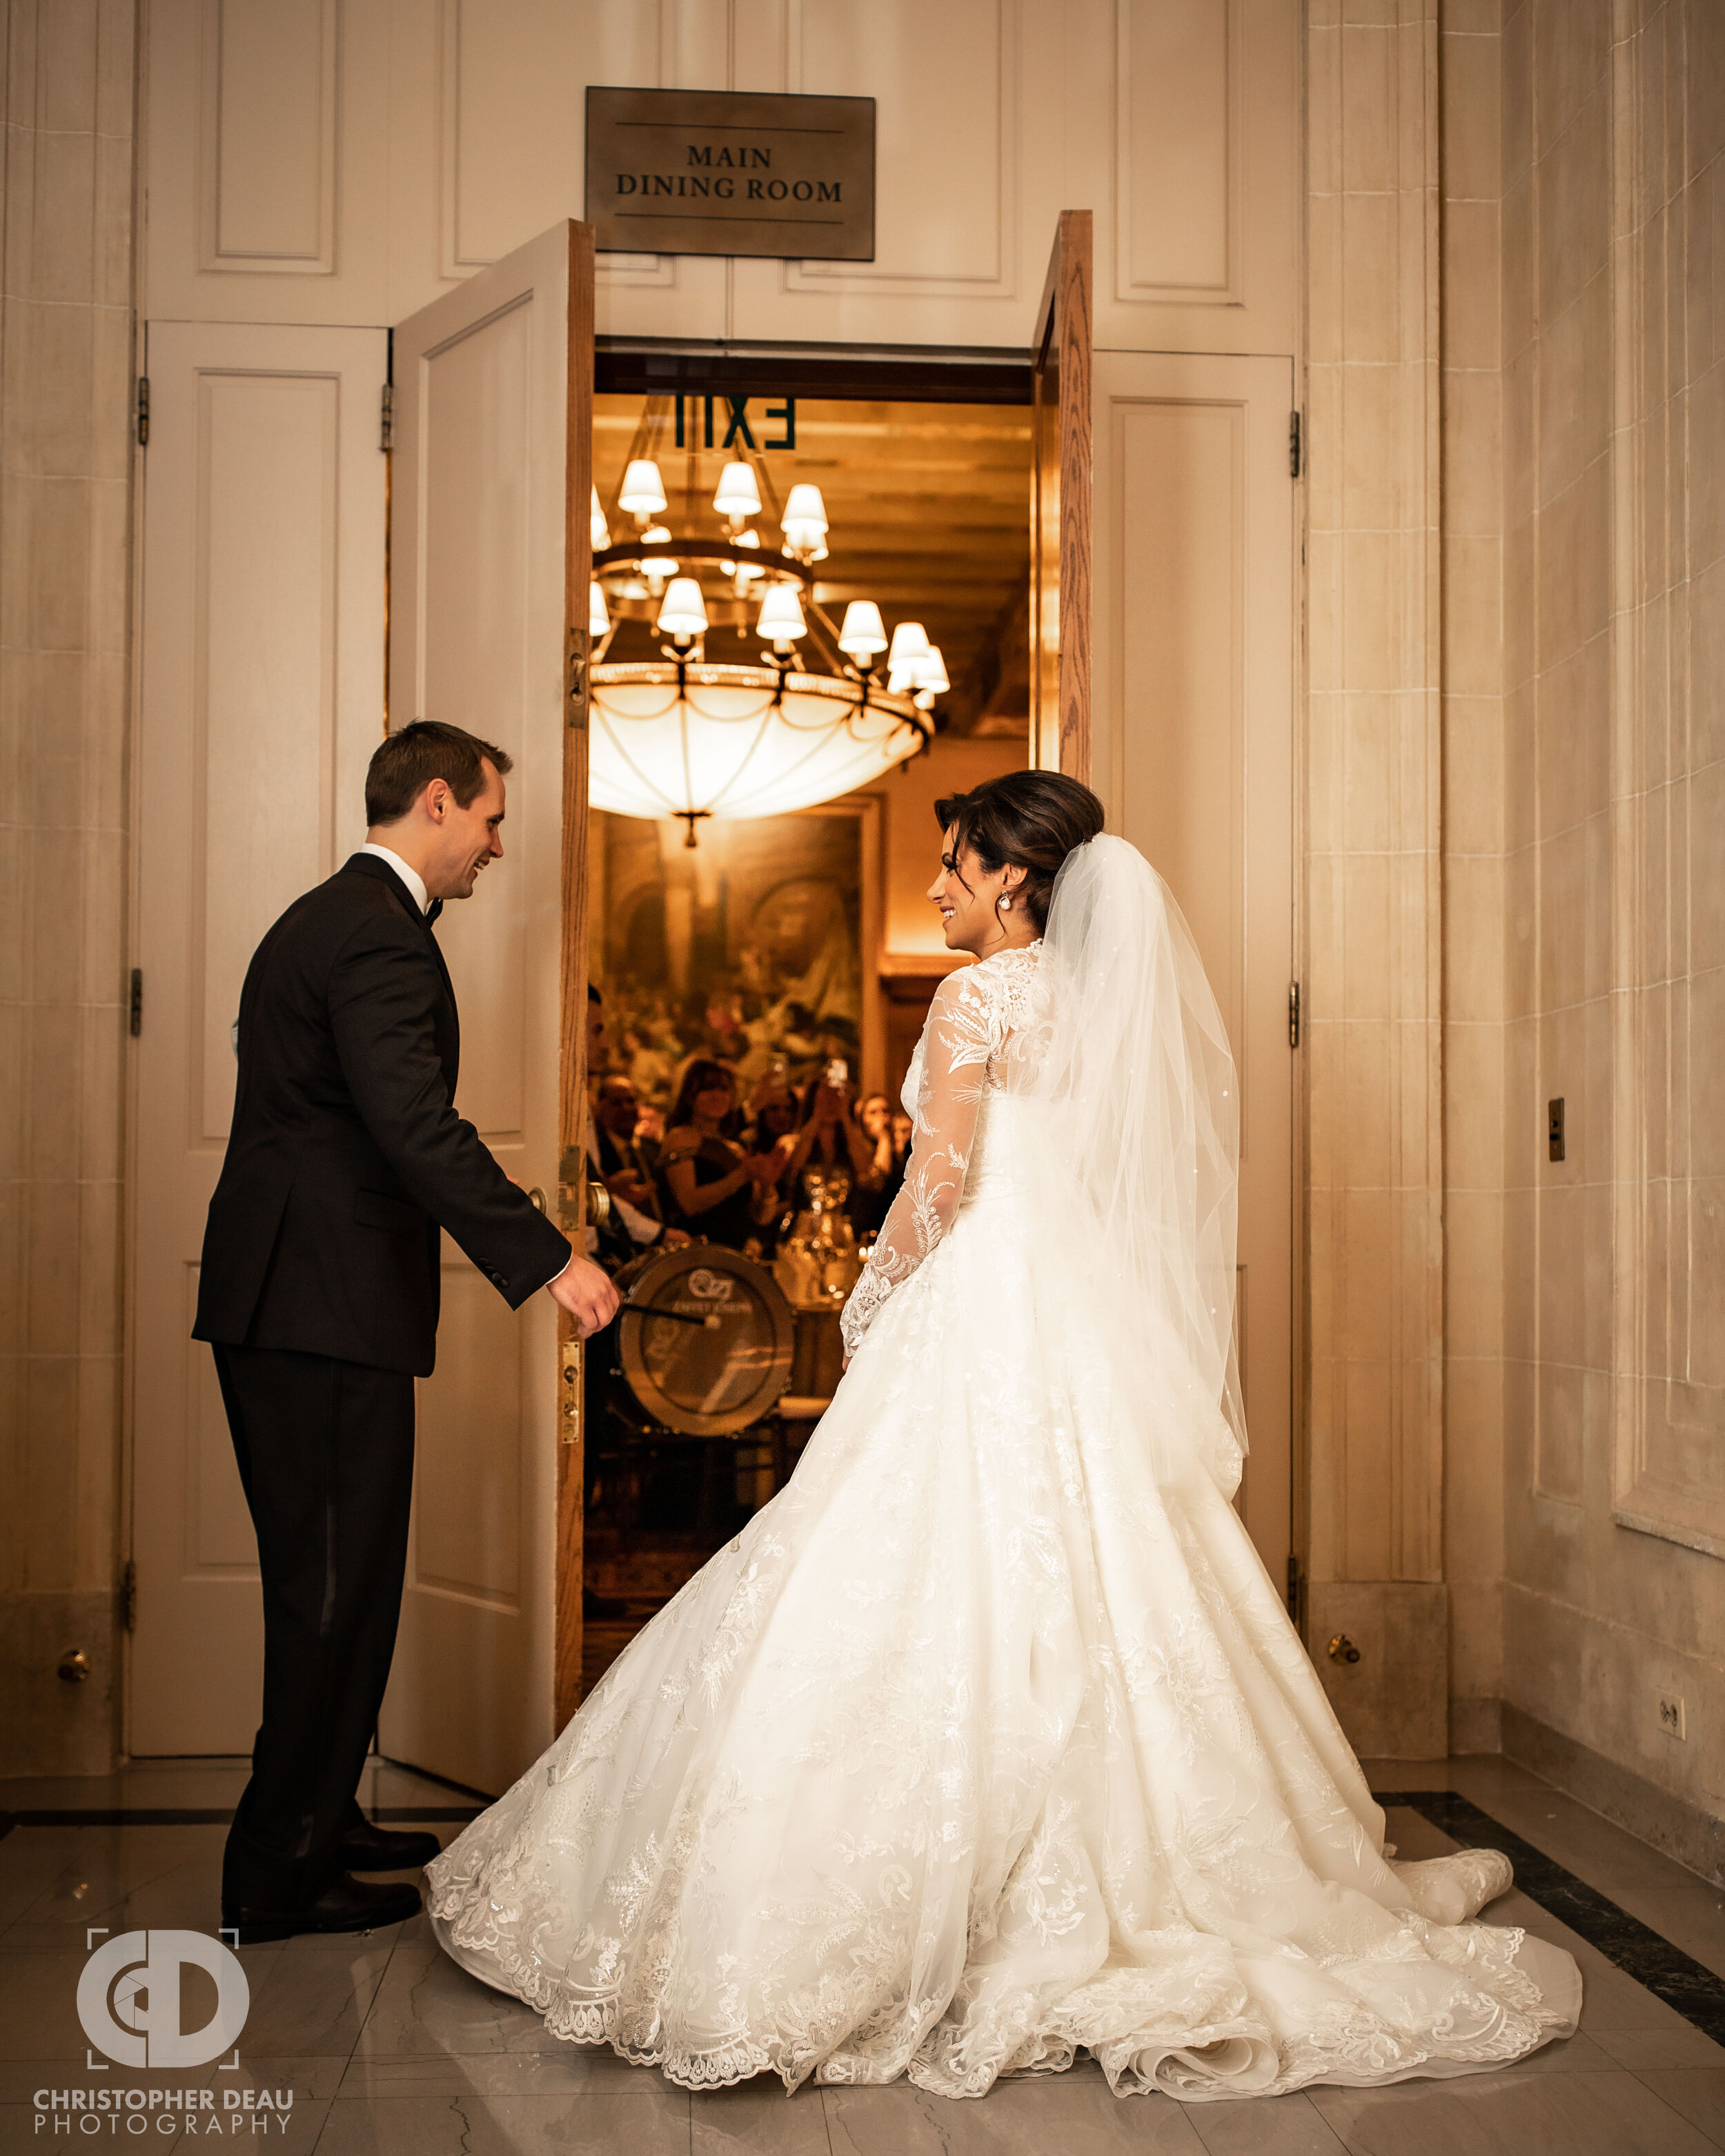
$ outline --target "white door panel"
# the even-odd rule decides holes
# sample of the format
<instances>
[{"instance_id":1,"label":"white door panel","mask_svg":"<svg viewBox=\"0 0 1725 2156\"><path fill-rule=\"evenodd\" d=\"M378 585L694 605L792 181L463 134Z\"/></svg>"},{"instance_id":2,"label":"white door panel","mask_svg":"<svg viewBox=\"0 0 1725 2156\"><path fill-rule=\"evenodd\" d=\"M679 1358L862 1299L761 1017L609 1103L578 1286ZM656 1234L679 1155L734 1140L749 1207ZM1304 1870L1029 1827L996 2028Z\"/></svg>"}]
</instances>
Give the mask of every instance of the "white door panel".
<instances>
[{"instance_id":1,"label":"white door panel","mask_svg":"<svg viewBox=\"0 0 1725 2156\"><path fill-rule=\"evenodd\" d=\"M1287 1032L1287 996L1293 968L1294 494L1286 449L1292 377L1288 360L1097 352L1094 375L1095 516L1093 777L1114 827L1139 845L1168 880L1190 924L1220 1005L1239 1068L1242 1116L1238 1332L1250 1447L1240 1505L1260 1553L1279 1584L1286 1579L1291 1537L1295 1332L1293 1074Z\"/></svg>"},{"instance_id":2,"label":"white door panel","mask_svg":"<svg viewBox=\"0 0 1725 2156\"><path fill-rule=\"evenodd\" d=\"M555 1203L558 1185L564 696L572 228L562 224L397 327L391 655L391 724L428 717L465 726L511 757L503 860L487 870L472 901L447 908L437 929L461 1009L461 1062L456 1101L511 1175ZM384 1753L475 1789L501 1791L553 1735L557 1489L557 1327L550 1298L538 1295L513 1314L447 1237L436 1374L419 1386L414 1509L401 1631L379 1732ZM591 369L591 344L572 362Z\"/></svg>"},{"instance_id":3,"label":"white door panel","mask_svg":"<svg viewBox=\"0 0 1725 2156\"><path fill-rule=\"evenodd\" d=\"M131 1657L127 1745L135 1754L235 1753L250 1748L260 1700L261 1621L254 1544L208 1348L190 1342L204 1220L229 1129L235 1070L230 1032L251 951L288 902L330 873L363 836L362 772L382 728L384 483L377 422L388 351L377 331L153 324L148 338L152 427L144 476L136 957L144 973L144 1020L139 1042L136 1178L130 1257L134 1308L132 1548L137 1568L137 1628Z\"/></svg>"}]
</instances>

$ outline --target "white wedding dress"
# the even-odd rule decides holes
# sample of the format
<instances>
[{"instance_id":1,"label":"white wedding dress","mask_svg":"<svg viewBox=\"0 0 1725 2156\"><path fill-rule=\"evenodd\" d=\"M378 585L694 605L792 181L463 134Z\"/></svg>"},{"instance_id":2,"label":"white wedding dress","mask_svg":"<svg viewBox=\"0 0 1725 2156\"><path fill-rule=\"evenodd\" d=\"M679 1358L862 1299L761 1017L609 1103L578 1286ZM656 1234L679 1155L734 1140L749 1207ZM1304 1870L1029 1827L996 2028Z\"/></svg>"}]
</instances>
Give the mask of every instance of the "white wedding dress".
<instances>
[{"instance_id":1,"label":"white wedding dress","mask_svg":"<svg viewBox=\"0 0 1725 2156\"><path fill-rule=\"evenodd\" d=\"M983 2096L1003 2071L1062 2069L1086 2046L1117 2090L1200 2100L1481 2070L1574 2030L1581 1987L1571 1958L1525 1934L1470 1921L1511 1882L1507 1860L1484 1851L1401 1865L1384 1850L1384 1820L1230 1497L1240 1463L1227 1407L1233 1270L1232 1068L1183 922L1146 863L1119 839L1093 839L1062 875L1046 940L954 974L938 991L905 1091L916 1127L911 1173L844 1319L854 1361L788 1486L634 1640L545 1756L429 1867L430 1906L442 1944L470 1973L531 2005L551 2028L702 2088L773 2070L787 2083L912 2082L942 2096Z\"/></svg>"}]
</instances>

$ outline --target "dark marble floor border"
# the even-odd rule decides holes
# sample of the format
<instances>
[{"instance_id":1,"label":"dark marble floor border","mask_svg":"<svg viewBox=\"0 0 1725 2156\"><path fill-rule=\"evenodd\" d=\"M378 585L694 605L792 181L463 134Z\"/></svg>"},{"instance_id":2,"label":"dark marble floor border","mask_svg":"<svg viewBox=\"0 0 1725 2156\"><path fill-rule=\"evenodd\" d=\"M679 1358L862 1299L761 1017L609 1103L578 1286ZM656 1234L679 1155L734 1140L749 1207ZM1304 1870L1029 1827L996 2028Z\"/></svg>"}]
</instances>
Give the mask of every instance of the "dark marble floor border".
<instances>
[{"instance_id":1,"label":"dark marble floor border","mask_svg":"<svg viewBox=\"0 0 1725 2156\"><path fill-rule=\"evenodd\" d=\"M1532 1845L1455 1791L1394 1790L1373 1793L1381 1806L1405 1805L1462 1845L1499 1850L1512 1861L1517 1887L1584 1938L1625 1974L1717 2042L1725 2045L1725 1982Z\"/></svg>"},{"instance_id":2,"label":"dark marble floor border","mask_svg":"<svg viewBox=\"0 0 1725 2156\"><path fill-rule=\"evenodd\" d=\"M167 1826L182 1825L229 1825L233 1815L231 1809L157 1808L28 1809L0 1813L0 1840L15 1827ZM484 1806L406 1806L372 1808L367 1814L376 1823L469 1823L480 1816Z\"/></svg>"}]
</instances>

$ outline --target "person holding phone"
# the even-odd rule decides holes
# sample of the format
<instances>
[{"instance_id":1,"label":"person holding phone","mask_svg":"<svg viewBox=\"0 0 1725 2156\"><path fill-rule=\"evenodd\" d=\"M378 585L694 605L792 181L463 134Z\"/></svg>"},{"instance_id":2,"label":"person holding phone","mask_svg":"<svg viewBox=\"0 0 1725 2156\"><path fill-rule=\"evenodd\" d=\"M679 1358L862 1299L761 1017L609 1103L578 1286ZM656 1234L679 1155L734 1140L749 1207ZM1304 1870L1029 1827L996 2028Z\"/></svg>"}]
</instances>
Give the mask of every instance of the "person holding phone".
<instances>
[{"instance_id":1,"label":"person holding phone","mask_svg":"<svg viewBox=\"0 0 1725 2156\"><path fill-rule=\"evenodd\" d=\"M848 1065L844 1058L834 1057L806 1087L803 1096L798 1129L784 1149L783 1173L793 1190L804 1169L811 1167L829 1172L842 1168L849 1173L852 1197L878 1188L875 1145L856 1120Z\"/></svg>"}]
</instances>

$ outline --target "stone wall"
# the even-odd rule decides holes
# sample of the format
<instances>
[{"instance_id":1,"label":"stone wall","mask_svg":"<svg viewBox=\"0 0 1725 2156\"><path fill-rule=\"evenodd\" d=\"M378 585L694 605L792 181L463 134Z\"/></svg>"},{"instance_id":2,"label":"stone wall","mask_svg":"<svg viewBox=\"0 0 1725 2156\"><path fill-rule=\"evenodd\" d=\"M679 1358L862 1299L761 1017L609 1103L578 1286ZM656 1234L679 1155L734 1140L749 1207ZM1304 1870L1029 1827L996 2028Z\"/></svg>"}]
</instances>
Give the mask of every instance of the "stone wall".
<instances>
[{"instance_id":1,"label":"stone wall","mask_svg":"<svg viewBox=\"0 0 1725 2156\"><path fill-rule=\"evenodd\" d=\"M115 1744L117 1695L114 1656L122 1356L122 1174L127 981L125 937L135 15L134 0L0 0L3 159L0 163L0 1772L105 1771ZM62 1655L81 1646L92 1668L81 1684L57 1676Z\"/></svg>"},{"instance_id":2,"label":"stone wall","mask_svg":"<svg viewBox=\"0 0 1725 2156\"><path fill-rule=\"evenodd\" d=\"M1442 1756L1447 1740L1447 1635L1444 1612L1440 777L1441 661L1439 34L1435 0L1391 0L1370 8L1317 0L1309 13L1308 715L1304 996L1307 1045L1309 1266L1310 1640L1332 1699L1356 1747L1377 1755ZM1324 1643L1337 1630L1357 1639L1359 1663L1330 1662Z\"/></svg>"},{"instance_id":3,"label":"stone wall","mask_svg":"<svg viewBox=\"0 0 1725 2156\"><path fill-rule=\"evenodd\" d=\"M1692 1815L1725 1816L1722 1647L1725 1632L1725 16L1712 0L1522 0L1502 25L1505 590L1505 1235L1506 1515L1503 1700L1518 1748L1612 1767L1589 1773L1594 1789L1652 1783ZM1549 1157L1548 1103L1564 1101L1564 1158ZM1686 1735L1661 1729L1660 1694L1684 1702Z\"/></svg>"}]
</instances>

